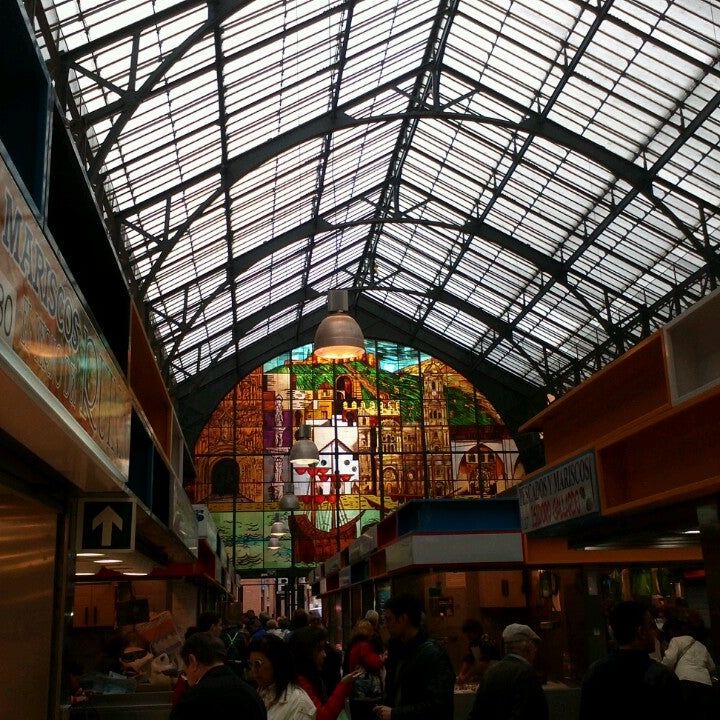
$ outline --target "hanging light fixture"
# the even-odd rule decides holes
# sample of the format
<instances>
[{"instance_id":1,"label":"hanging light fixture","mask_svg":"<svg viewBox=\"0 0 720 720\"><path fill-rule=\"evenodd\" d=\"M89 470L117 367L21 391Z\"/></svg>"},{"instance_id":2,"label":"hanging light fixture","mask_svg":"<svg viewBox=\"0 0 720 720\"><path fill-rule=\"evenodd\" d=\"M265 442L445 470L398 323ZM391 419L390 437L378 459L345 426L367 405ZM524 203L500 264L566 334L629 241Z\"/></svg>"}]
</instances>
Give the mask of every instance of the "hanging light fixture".
<instances>
[{"instance_id":1,"label":"hanging light fixture","mask_svg":"<svg viewBox=\"0 0 720 720\"><path fill-rule=\"evenodd\" d=\"M276 551L280 549L281 546L279 538L275 537L270 537L268 544L268 549L272 551Z\"/></svg>"},{"instance_id":2,"label":"hanging light fixture","mask_svg":"<svg viewBox=\"0 0 720 720\"><path fill-rule=\"evenodd\" d=\"M279 538L282 537L289 532L289 531L285 523L281 520L280 515L276 512L273 524L271 525L270 536Z\"/></svg>"},{"instance_id":3,"label":"hanging light fixture","mask_svg":"<svg viewBox=\"0 0 720 720\"><path fill-rule=\"evenodd\" d=\"M314 340L314 355L320 359L327 360L343 360L361 358L365 351L363 331L353 317L348 314L348 293L346 289L330 289L328 293L328 316L323 319L317 329Z\"/></svg>"},{"instance_id":4,"label":"hanging light fixture","mask_svg":"<svg viewBox=\"0 0 720 720\"><path fill-rule=\"evenodd\" d=\"M291 486L288 492L284 493L282 497L280 498L279 505L281 509L290 511L299 509L300 506L298 497L294 493L294 492Z\"/></svg>"},{"instance_id":5,"label":"hanging light fixture","mask_svg":"<svg viewBox=\"0 0 720 720\"><path fill-rule=\"evenodd\" d=\"M296 432L296 441L291 448L289 455L290 463L294 466L305 466L319 463L319 450L311 438L311 428L307 425L301 425Z\"/></svg>"}]
</instances>

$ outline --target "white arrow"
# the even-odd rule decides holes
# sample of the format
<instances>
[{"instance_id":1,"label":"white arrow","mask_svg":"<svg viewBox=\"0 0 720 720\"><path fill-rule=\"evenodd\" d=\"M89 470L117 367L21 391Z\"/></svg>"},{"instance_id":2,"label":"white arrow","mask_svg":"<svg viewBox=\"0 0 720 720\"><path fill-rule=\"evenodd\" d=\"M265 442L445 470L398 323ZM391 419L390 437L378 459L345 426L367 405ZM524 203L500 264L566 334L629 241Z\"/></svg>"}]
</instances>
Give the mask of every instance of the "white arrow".
<instances>
[{"instance_id":1,"label":"white arrow","mask_svg":"<svg viewBox=\"0 0 720 720\"><path fill-rule=\"evenodd\" d=\"M123 520L109 505L92 520L92 529L94 530L100 525L102 525L101 545L104 547L112 545L112 528L114 524L121 532L123 527Z\"/></svg>"}]
</instances>

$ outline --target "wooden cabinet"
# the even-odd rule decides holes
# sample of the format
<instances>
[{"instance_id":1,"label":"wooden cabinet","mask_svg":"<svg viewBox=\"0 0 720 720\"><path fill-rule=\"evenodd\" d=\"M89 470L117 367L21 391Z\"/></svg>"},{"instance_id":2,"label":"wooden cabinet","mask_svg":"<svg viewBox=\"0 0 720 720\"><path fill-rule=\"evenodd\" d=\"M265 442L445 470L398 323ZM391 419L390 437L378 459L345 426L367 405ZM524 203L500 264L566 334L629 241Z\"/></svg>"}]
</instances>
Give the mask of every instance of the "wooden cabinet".
<instances>
[{"instance_id":1,"label":"wooden cabinet","mask_svg":"<svg viewBox=\"0 0 720 720\"><path fill-rule=\"evenodd\" d=\"M634 510L653 504L664 505L695 497L717 493L720 489L720 454L718 450L718 429L720 425L720 392L716 391L694 398L659 416L653 424L640 424L633 431L597 444L601 482L601 500L605 514Z\"/></svg>"},{"instance_id":2,"label":"wooden cabinet","mask_svg":"<svg viewBox=\"0 0 720 720\"><path fill-rule=\"evenodd\" d=\"M662 333L656 333L553 403L521 427L519 431L543 430L546 462L551 465L592 446L603 436L621 431L633 423L648 422L653 415L668 409L670 405L669 390L667 386Z\"/></svg>"},{"instance_id":3,"label":"wooden cabinet","mask_svg":"<svg viewBox=\"0 0 720 720\"><path fill-rule=\"evenodd\" d=\"M73 623L75 627L114 627L116 615L116 589L114 583L98 583L96 584L80 584L75 586Z\"/></svg>"},{"instance_id":4,"label":"wooden cabinet","mask_svg":"<svg viewBox=\"0 0 720 720\"><path fill-rule=\"evenodd\" d=\"M720 344L717 339L720 322L720 289L717 289L648 338L559 399L521 427L520 431L543 430L548 465L562 462L571 455L592 449L596 455L602 515L609 515L674 504L679 501L715 495L720 492L720 458L718 438L720 423Z\"/></svg>"},{"instance_id":5,"label":"wooden cabinet","mask_svg":"<svg viewBox=\"0 0 720 720\"><path fill-rule=\"evenodd\" d=\"M131 310L129 381L131 388L160 448L166 457L170 456L172 405L166 390L164 381L155 358L140 315L134 305Z\"/></svg>"}]
</instances>

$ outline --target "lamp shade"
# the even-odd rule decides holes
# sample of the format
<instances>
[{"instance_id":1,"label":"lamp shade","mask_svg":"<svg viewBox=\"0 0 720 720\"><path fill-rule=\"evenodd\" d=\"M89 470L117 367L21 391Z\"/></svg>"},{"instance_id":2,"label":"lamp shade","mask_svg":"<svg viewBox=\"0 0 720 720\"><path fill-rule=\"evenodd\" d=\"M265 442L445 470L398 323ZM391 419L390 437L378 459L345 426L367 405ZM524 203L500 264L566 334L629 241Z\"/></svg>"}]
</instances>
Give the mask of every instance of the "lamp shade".
<instances>
[{"instance_id":1,"label":"lamp shade","mask_svg":"<svg viewBox=\"0 0 720 720\"><path fill-rule=\"evenodd\" d=\"M295 510L299 509L299 498L291 491L286 493L280 498L279 505L281 509L286 510Z\"/></svg>"},{"instance_id":2,"label":"lamp shade","mask_svg":"<svg viewBox=\"0 0 720 720\"><path fill-rule=\"evenodd\" d=\"M279 538L275 537L270 537L268 544L268 549L274 551L276 551L280 549L280 542Z\"/></svg>"},{"instance_id":3,"label":"lamp shade","mask_svg":"<svg viewBox=\"0 0 720 720\"><path fill-rule=\"evenodd\" d=\"M347 290L339 289L329 290L328 297L328 307L329 315L322 320L316 331L314 342L314 355L321 359L329 360L352 359L362 357L365 351L363 333L357 322L348 313Z\"/></svg>"},{"instance_id":4,"label":"lamp shade","mask_svg":"<svg viewBox=\"0 0 720 720\"><path fill-rule=\"evenodd\" d=\"M316 445L310 438L310 427L306 425L301 425L296 433L297 439L291 448L289 455L289 459L292 465L305 466L319 463L319 451Z\"/></svg>"},{"instance_id":5,"label":"lamp shade","mask_svg":"<svg viewBox=\"0 0 720 720\"><path fill-rule=\"evenodd\" d=\"M270 535L273 537L282 537L289 532L288 528L285 524L280 518L279 514L276 514L274 520L273 524L271 526Z\"/></svg>"}]
</instances>

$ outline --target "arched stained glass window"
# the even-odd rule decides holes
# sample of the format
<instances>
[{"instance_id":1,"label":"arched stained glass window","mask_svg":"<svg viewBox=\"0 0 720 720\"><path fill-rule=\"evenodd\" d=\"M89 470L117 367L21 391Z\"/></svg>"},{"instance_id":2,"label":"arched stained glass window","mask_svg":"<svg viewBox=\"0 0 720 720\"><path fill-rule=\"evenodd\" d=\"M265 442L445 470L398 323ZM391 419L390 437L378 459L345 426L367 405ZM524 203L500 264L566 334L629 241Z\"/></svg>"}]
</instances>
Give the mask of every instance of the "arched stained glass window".
<instances>
[{"instance_id":1,"label":"arched stained glass window","mask_svg":"<svg viewBox=\"0 0 720 720\"><path fill-rule=\"evenodd\" d=\"M314 565L350 544L368 525L412 498L490 497L516 484L522 476L515 444L495 409L475 387L446 364L412 349L387 342L367 341L364 358L350 362L322 363L312 357L312 345L303 346L264 365L241 380L220 403L200 435L195 448L197 479L192 491L194 502L208 504L228 548L234 544L237 569L282 568L292 563ZM321 458L316 468L293 468L287 459L296 429L302 424L309 425ZM269 529L277 512L291 527L290 537L282 537L280 551L268 550ZM292 489L301 504L291 517L278 506L281 496ZM227 492L226 477L237 478L237 493L232 498Z\"/></svg>"}]
</instances>

